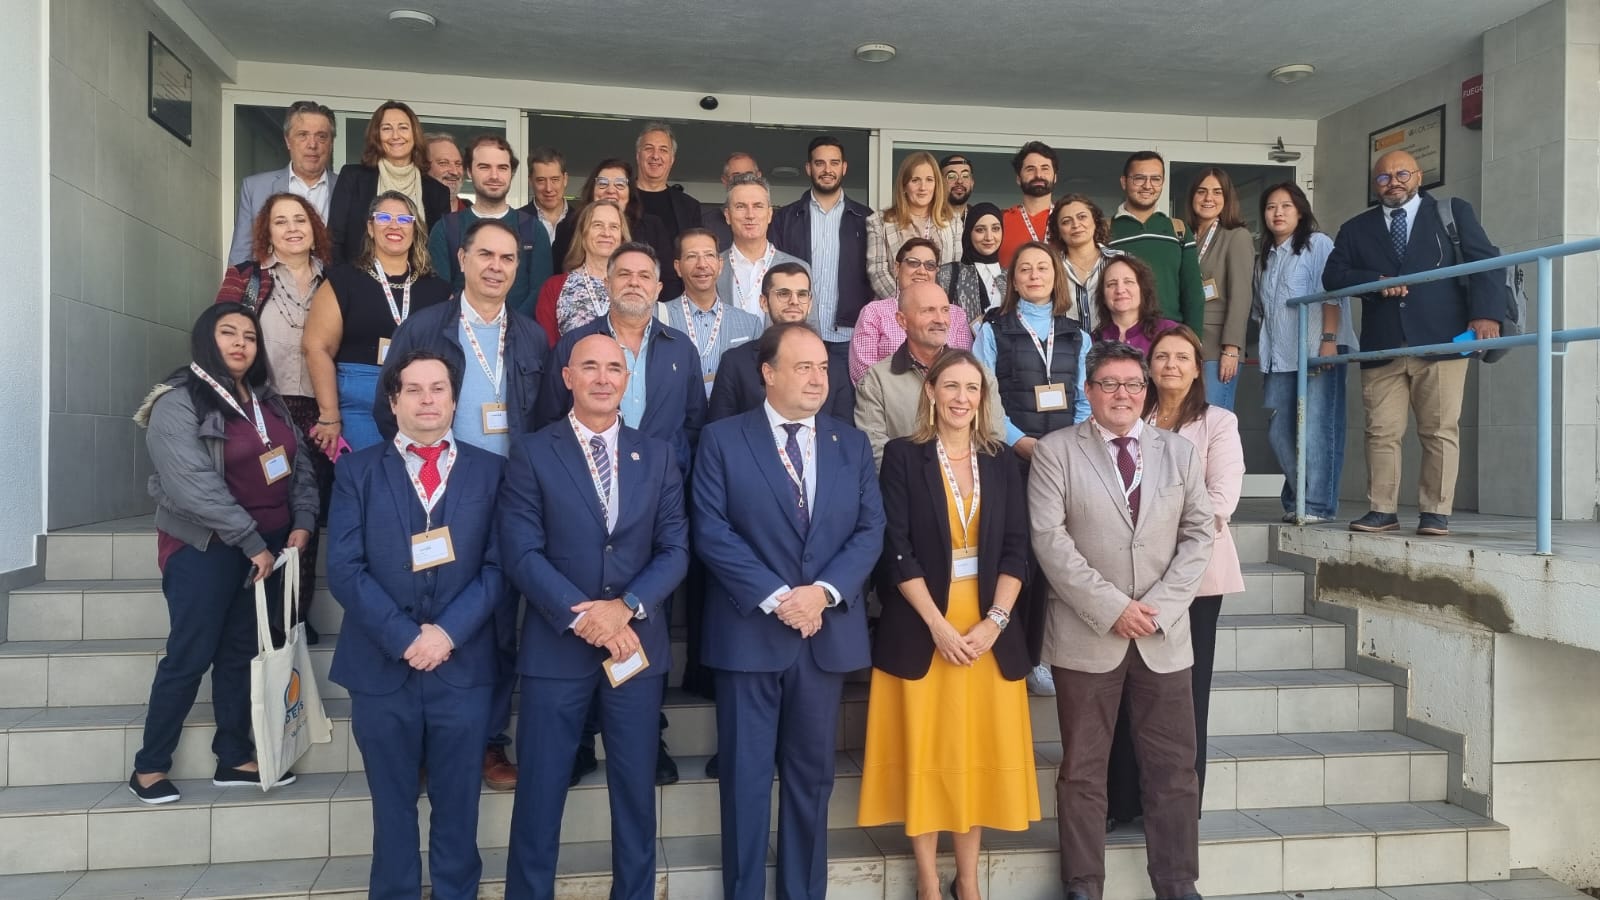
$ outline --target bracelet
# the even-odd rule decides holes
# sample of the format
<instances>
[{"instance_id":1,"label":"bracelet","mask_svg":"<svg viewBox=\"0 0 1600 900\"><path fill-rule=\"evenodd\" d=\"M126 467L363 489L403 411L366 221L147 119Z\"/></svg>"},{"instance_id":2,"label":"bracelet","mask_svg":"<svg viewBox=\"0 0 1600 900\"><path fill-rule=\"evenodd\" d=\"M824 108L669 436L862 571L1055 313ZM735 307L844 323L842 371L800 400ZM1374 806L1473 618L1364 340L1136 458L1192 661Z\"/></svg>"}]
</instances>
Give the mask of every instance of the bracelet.
<instances>
[{"instance_id":1,"label":"bracelet","mask_svg":"<svg viewBox=\"0 0 1600 900\"><path fill-rule=\"evenodd\" d=\"M342 423L342 419L337 419L329 421L319 420L315 423L318 425L327 426L338 425Z\"/></svg>"},{"instance_id":2,"label":"bracelet","mask_svg":"<svg viewBox=\"0 0 1600 900\"><path fill-rule=\"evenodd\" d=\"M1337 334L1325 332L1321 334L1321 342L1328 342L1337 343Z\"/></svg>"},{"instance_id":3,"label":"bracelet","mask_svg":"<svg viewBox=\"0 0 1600 900\"><path fill-rule=\"evenodd\" d=\"M1003 632L1009 624L1010 616L1006 611L998 607L992 607L986 615L989 620L995 623L998 629Z\"/></svg>"}]
</instances>

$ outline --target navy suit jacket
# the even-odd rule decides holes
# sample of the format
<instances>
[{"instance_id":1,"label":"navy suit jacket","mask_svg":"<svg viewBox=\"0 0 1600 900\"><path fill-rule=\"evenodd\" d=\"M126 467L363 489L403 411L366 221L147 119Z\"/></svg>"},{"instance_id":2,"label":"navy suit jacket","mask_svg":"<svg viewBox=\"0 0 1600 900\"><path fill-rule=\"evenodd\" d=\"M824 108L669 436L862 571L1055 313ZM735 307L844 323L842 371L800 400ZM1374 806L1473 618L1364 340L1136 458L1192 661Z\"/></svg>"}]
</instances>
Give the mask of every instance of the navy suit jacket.
<instances>
[{"instance_id":1,"label":"navy suit jacket","mask_svg":"<svg viewBox=\"0 0 1600 900\"><path fill-rule=\"evenodd\" d=\"M509 580L527 600L529 614L524 618L518 673L526 677L579 678L593 673L609 653L588 644L571 631L574 605L593 599L615 599L629 592L638 597L647 617L632 622L651 667L639 677L667 675L672 663L666 602L686 574L688 563L688 527L681 477L671 445L624 426L619 432L616 480L619 507L616 528L608 531L585 456L568 421L564 418L533 434L515 437L501 490L497 520Z\"/></svg>"},{"instance_id":2,"label":"navy suit jacket","mask_svg":"<svg viewBox=\"0 0 1600 900\"><path fill-rule=\"evenodd\" d=\"M707 666L731 671L780 672L791 666L807 643L819 668L831 672L850 672L870 665L864 587L881 551L885 521L872 450L864 433L825 415L816 416L815 493L809 530L801 535L791 483L781 461L763 406L710 425L703 431L692 477L694 551L709 569L703 618L702 659ZM786 584L793 588L826 581L840 592L842 604L824 612L822 629L809 639L759 608L762 601Z\"/></svg>"},{"instance_id":3,"label":"navy suit jacket","mask_svg":"<svg viewBox=\"0 0 1600 900\"><path fill-rule=\"evenodd\" d=\"M1502 320L1505 310L1502 274L1495 270L1470 276L1464 291L1456 278L1410 285L1406 297L1363 296L1360 339L1363 351L1451 342L1474 319ZM1328 290L1337 290L1386 278L1407 275L1455 265L1454 252L1432 196L1423 192L1402 261L1395 252L1382 206L1373 207L1353 217L1340 228L1322 275L1323 287ZM1461 200L1446 200L1452 203L1464 261L1476 261L1501 255L1482 228L1470 204ZM1383 366L1388 361L1364 362L1363 367ZM1430 358L1450 359L1449 355Z\"/></svg>"},{"instance_id":4,"label":"navy suit jacket","mask_svg":"<svg viewBox=\"0 0 1600 900\"><path fill-rule=\"evenodd\" d=\"M441 627L456 645L449 659L434 670L444 681L459 687L490 686L497 672L494 632L488 625L498 606L507 601L494 525L494 503L505 462L497 455L462 443L432 521L435 528L448 525L456 561L414 573L411 566L411 536L426 530L425 516L399 452L387 441L342 457L335 469L335 483L329 508L327 575L331 592L346 612L329 677L354 692L384 695L401 687L412 667L402 657L427 622Z\"/></svg>"},{"instance_id":5,"label":"navy suit jacket","mask_svg":"<svg viewBox=\"0 0 1600 900\"><path fill-rule=\"evenodd\" d=\"M721 358L708 404L707 422L712 422L761 407L767 396L759 365L759 340L752 340L727 349ZM829 391L820 412L846 423L854 422L855 392L846 366L830 366L828 371Z\"/></svg>"},{"instance_id":6,"label":"navy suit jacket","mask_svg":"<svg viewBox=\"0 0 1600 900\"><path fill-rule=\"evenodd\" d=\"M646 435L666 441L674 447L681 474L687 475L694 448L706 416L706 397L698 352L687 335L652 318L649 324L648 348L644 376L646 380L646 405L637 429ZM570 331L558 341L550 358L549 376L543 379L535 413L535 429L542 428L565 417L572 407L572 397L561 375L577 341L591 334L613 334L609 316L601 316L582 327Z\"/></svg>"}]
</instances>

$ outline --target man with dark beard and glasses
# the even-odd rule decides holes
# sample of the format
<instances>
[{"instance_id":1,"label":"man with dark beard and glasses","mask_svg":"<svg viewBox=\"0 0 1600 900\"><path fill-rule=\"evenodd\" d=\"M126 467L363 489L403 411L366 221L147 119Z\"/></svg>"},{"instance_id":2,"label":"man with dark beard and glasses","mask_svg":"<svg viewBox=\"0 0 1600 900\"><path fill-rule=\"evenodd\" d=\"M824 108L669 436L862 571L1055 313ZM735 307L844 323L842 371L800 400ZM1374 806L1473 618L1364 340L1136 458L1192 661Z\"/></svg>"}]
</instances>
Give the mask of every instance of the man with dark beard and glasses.
<instances>
[{"instance_id":1,"label":"man with dark beard and glasses","mask_svg":"<svg viewBox=\"0 0 1600 900\"><path fill-rule=\"evenodd\" d=\"M1019 248L1030 241L1044 241L1049 232L1054 188L1056 184L1059 162L1056 150L1041 141L1030 141L1017 151L1012 160L1018 185L1022 192L1021 204L1004 211L1002 217L1002 242L999 251L999 260L1002 268L1009 270L1012 259Z\"/></svg>"},{"instance_id":2,"label":"man with dark beard and glasses","mask_svg":"<svg viewBox=\"0 0 1600 900\"><path fill-rule=\"evenodd\" d=\"M958 153L945 156L940 162L940 169L946 188L948 202L958 220L964 223L967 205L975 186L970 159Z\"/></svg>"}]
</instances>

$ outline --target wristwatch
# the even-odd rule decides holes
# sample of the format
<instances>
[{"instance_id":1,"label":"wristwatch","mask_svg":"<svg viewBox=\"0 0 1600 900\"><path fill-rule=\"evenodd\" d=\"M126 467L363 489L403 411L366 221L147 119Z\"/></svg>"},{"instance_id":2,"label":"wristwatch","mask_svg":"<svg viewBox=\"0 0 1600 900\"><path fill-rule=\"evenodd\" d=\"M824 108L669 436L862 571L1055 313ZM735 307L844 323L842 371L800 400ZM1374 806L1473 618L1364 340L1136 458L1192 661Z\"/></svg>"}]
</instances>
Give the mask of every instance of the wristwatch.
<instances>
[{"instance_id":1,"label":"wristwatch","mask_svg":"<svg viewBox=\"0 0 1600 900\"><path fill-rule=\"evenodd\" d=\"M1321 336L1321 341L1326 342L1330 342L1337 343L1337 334L1325 332Z\"/></svg>"},{"instance_id":2,"label":"wristwatch","mask_svg":"<svg viewBox=\"0 0 1600 900\"><path fill-rule=\"evenodd\" d=\"M638 619L645 617L641 599L635 594L631 592L626 592L617 599L621 599L633 614L633 618Z\"/></svg>"}]
</instances>

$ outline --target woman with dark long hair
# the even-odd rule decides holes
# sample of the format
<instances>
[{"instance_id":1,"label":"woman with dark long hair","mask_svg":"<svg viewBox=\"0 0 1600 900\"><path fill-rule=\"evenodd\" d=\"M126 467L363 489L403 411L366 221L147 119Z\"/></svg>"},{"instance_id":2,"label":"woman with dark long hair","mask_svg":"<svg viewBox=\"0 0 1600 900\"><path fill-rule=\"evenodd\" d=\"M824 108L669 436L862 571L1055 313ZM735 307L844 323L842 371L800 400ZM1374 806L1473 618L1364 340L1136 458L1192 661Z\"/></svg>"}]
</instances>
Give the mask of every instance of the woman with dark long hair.
<instances>
[{"instance_id":1,"label":"woman with dark long hair","mask_svg":"<svg viewBox=\"0 0 1600 900\"><path fill-rule=\"evenodd\" d=\"M1237 384L1236 377L1246 338L1251 298L1254 247L1230 176L1220 167L1205 167L1197 175L1190 188L1186 220L1197 244L1205 303L1201 337L1204 354L1202 369L1210 404L1233 410Z\"/></svg>"},{"instance_id":2,"label":"woman with dark long hair","mask_svg":"<svg viewBox=\"0 0 1600 900\"><path fill-rule=\"evenodd\" d=\"M1125 254L1109 259L1105 264L1095 296L1096 324L1093 335L1095 341L1112 341L1126 343L1147 353L1156 335L1177 323L1163 316L1156 290L1154 273L1147 263L1135 256Z\"/></svg>"},{"instance_id":3,"label":"woman with dark long hair","mask_svg":"<svg viewBox=\"0 0 1600 900\"><path fill-rule=\"evenodd\" d=\"M1112 224L1097 204L1085 195L1072 193L1062 197L1051 210L1048 243L1060 253L1065 273L1072 284L1082 326L1090 332L1099 324L1095 318L1094 301L1103 269L1108 260L1121 253L1106 247Z\"/></svg>"},{"instance_id":4,"label":"woman with dark long hair","mask_svg":"<svg viewBox=\"0 0 1600 900\"><path fill-rule=\"evenodd\" d=\"M408 105L398 100L388 100L375 110L368 122L360 161L344 165L338 174L329 209L328 225L333 241L333 262L348 262L360 252L367 230L365 215L377 196L391 191L406 195L416 209L426 244L427 229L444 218L452 207L451 192L443 183L428 176L428 159L420 121Z\"/></svg>"}]
</instances>

